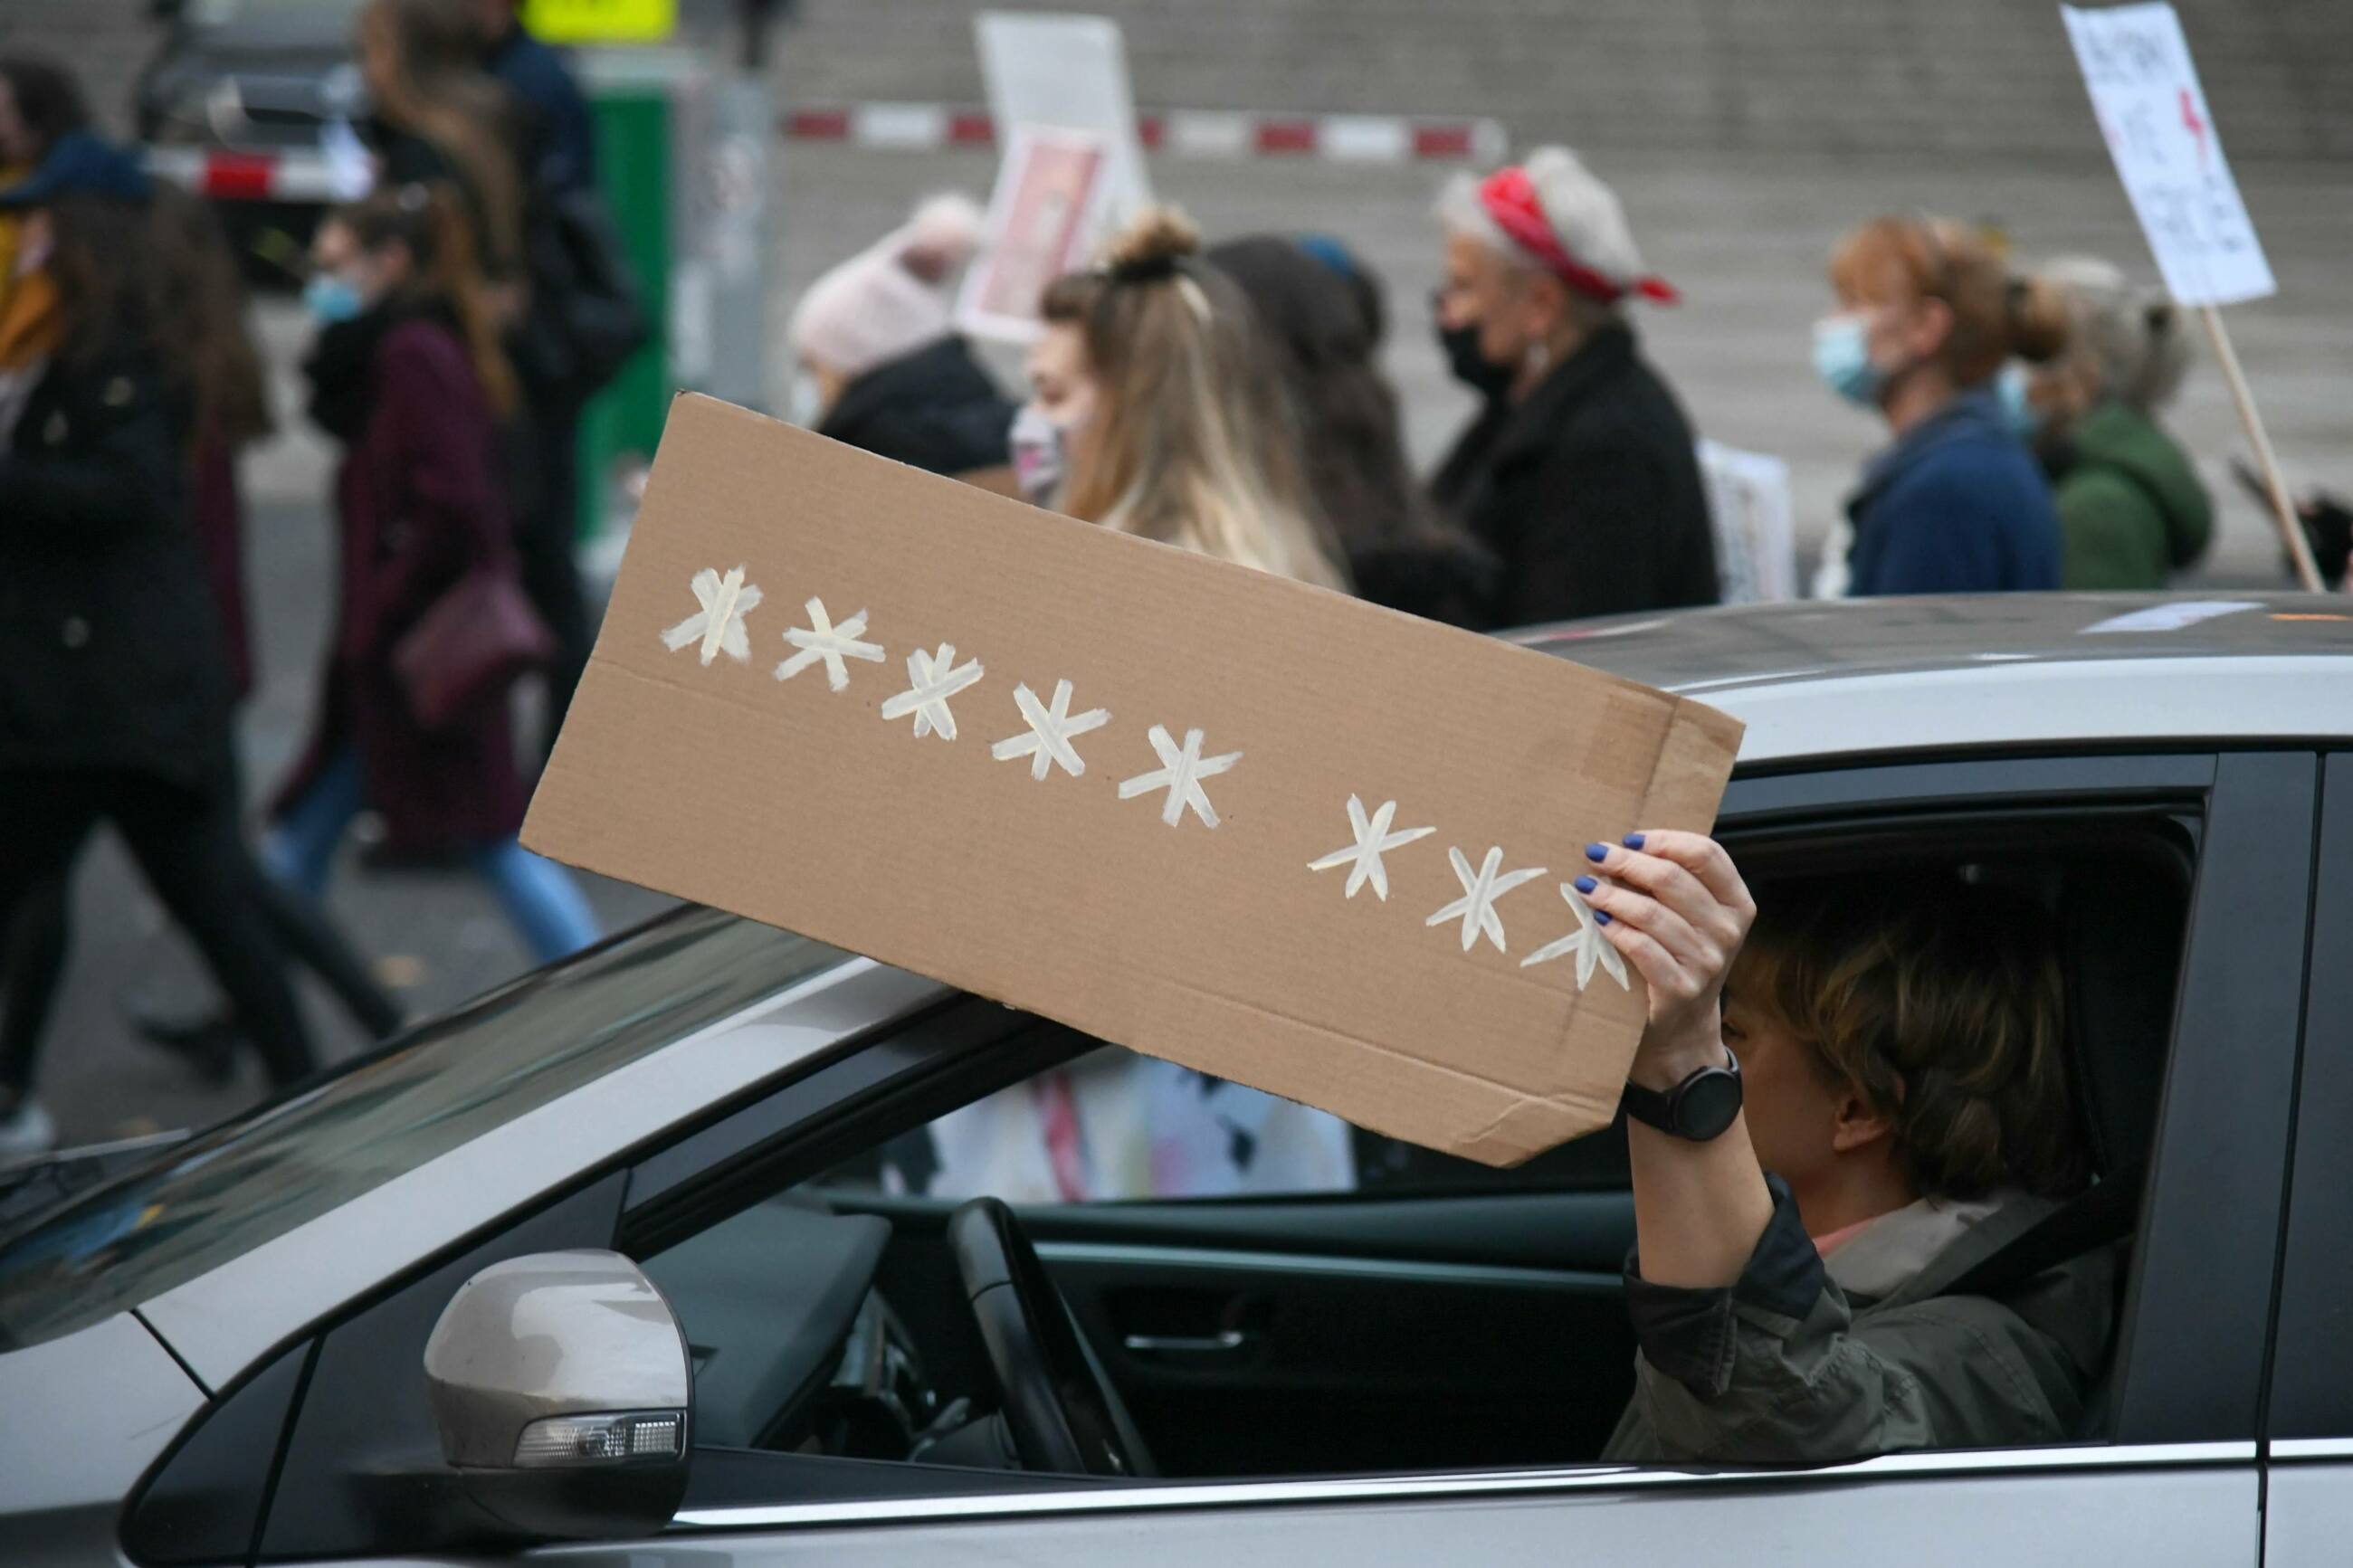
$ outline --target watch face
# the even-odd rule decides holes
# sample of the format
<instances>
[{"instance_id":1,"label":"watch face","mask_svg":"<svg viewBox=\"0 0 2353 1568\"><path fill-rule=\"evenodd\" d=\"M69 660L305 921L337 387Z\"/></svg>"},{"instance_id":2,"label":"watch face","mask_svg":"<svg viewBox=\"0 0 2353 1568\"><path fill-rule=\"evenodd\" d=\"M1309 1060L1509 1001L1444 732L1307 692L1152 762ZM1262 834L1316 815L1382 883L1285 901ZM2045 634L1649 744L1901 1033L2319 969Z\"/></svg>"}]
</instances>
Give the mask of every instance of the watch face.
<instances>
[{"instance_id":1,"label":"watch face","mask_svg":"<svg viewBox=\"0 0 2353 1568\"><path fill-rule=\"evenodd\" d=\"M1699 1142L1720 1136L1730 1125L1742 1106L1742 1079L1734 1071L1715 1070L1696 1077L1687 1082L1675 1108L1682 1135Z\"/></svg>"}]
</instances>

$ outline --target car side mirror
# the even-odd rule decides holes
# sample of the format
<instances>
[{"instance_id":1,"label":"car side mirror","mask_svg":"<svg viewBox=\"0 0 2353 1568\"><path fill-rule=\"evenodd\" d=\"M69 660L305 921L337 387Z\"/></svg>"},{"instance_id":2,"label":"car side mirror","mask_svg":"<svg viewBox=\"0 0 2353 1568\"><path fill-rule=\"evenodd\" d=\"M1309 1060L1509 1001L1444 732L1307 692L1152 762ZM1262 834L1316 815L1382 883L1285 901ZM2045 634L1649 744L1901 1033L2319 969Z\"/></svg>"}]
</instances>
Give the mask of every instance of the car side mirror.
<instances>
[{"instance_id":1,"label":"car side mirror","mask_svg":"<svg viewBox=\"0 0 2353 1568\"><path fill-rule=\"evenodd\" d=\"M444 1457L478 1508L522 1535L541 1539L605 1539L654 1533L669 1521L684 1497L691 1435L691 1384L686 1342L670 1306L633 1262L616 1252L583 1250L538 1254L499 1263L470 1277L444 1309L425 1348L424 1371Z\"/></svg>"}]
</instances>

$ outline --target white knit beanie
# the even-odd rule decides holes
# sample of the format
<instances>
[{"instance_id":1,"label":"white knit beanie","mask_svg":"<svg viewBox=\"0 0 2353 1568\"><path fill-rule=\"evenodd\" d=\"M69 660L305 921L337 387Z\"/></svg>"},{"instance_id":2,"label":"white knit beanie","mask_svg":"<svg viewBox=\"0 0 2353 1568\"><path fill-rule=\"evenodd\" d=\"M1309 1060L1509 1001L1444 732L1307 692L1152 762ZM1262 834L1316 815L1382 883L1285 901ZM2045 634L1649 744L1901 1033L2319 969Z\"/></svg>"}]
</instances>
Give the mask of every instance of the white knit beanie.
<instances>
[{"instance_id":1,"label":"white knit beanie","mask_svg":"<svg viewBox=\"0 0 2353 1568\"><path fill-rule=\"evenodd\" d=\"M1555 145L1534 149L1518 169L1535 200L1535 217L1558 255L1611 289L1668 303L1675 297L1672 289L1648 273L1616 193L1587 167L1573 151ZM1465 174L1455 176L1441 195L1437 212L1442 226L1500 252L1560 270L1552 261L1535 252L1525 239L1507 232L1482 195L1488 182Z\"/></svg>"},{"instance_id":2,"label":"white knit beanie","mask_svg":"<svg viewBox=\"0 0 2353 1568\"><path fill-rule=\"evenodd\" d=\"M797 356L850 379L947 336L951 332L953 295L959 273L977 248L984 217L978 206L965 195L947 193L921 202L907 223L862 252L831 268L806 291L795 310L788 334Z\"/></svg>"}]
</instances>

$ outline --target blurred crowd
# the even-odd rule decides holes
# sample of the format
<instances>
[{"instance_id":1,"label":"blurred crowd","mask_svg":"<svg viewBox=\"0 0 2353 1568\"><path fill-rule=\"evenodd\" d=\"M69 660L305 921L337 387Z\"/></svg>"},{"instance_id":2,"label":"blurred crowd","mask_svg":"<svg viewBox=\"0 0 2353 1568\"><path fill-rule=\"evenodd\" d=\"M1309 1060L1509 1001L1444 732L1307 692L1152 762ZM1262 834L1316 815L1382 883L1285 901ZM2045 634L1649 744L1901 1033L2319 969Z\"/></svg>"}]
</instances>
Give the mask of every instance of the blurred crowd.
<instances>
[{"instance_id":1,"label":"blurred crowd","mask_svg":"<svg viewBox=\"0 0 2353 1568\"><path fill-rule=\"evenodd\" d=\"M69 945L69 881L94 827L111 822L218 984L216 1012L137 1020L156 1047L217 1078L248 1048L285 1085L315 1065L288 970L312 970L372 1035L397 1029L402 1011L321 908L338 848L363 811L382 821L376 859L451 867L481 877L539 960L560 958L599 935L570 876L516 842L525 800L587 657L593 617L575 563L582 408L649 335L597 186L590 114L563 61L518 26L515 0L366 0L355 31L374 188L325 215L309 258L303 416L338 444L336 625L317 679L311 742L248 833L232 725L252 674L241 572L238 457L274 427L235 258L208 209L95 133L69 71L37 58L0 58L0 1159L47 1142L35 1068ZM1691 419L1641 346L1639 310L1673 308L1676 289L1647 268L1617 194L1570 151L1550 146L1439 194L1430 240L1444 268L1430 316L1447 363L1480 405L1433 473L1412 471L1380 353L1393 315L1384 283L1344 240L1324 232L1204 238L1177 210L1149 208L1040 299L1019 396L1009 396L955 325L956 286L986 239L976 204L944 194L810 286L790 317L795 418L846 443L1110 527L1475 630L1717 603L1727 574ZM1973 226L1908 214L1867 220L1831 247L1810 353L1824 393L1876 413L1888 437L1860 475L1816 586L1847 595L2163 587L2207 548L2214 507L2163 417L2191 358L2180 312L2110 263L2074 256L2024 268ZM1315 1114L1127 1058L1086 1064L942 1131L926 1156L971 1189L1071 1196L1345 1184L1345 1130ZM1072 1155L1082 1119L1151 1129L1095 1171ZM2316 500L2306 517L2332 584L2345 574L2346 513ZM544 675L544 728L518 736L509 689L526 670ZM1282 1156L1235 1161L1235 1127Z\"/></svg>"},{"instance_id":2,"label":"blurred crowd","mask_svg":"<svg viewBox=\"0 0 2353 1568\"><path fill-rule=\"evenodd\" d=\"M312 970L370 1035L397 1030L403 1011L322 908L337 847L363 810L380 820L379 859L466 868L487 881L532 954L549 962L597 940L596 921L567 872L517 843L535 759L543 757L587 656L592 624L575 562L577 427L584 404L648 336L596 189L588 110L561 60L518 26L513 0L372 0L359 12L354 47L373 111L359 129L373 156L373 189L322 218L310 258L304 415L341 448L330 500L340 540L333 633L318 676L310 744L274 792L258 839L246 832L233 721L253 675L243 584L238 456L273 428L267 384L248 319L239 263L202 201L148 178L136 153L100 138L69 69L37 58L0 58L0 792L11 818L0 840L0 1157L42 1148L53 1129L33 1092L38 1054L68 955L70 877L95 827L111 824L218 986L217 1013L137 1020L152 1042L216 1080L250 1047L277 1086L301 1080L317 1064L288 971ZM518 738L507 689L533 668L546 677L546 732Z\"/></svg>"}]
</instances>

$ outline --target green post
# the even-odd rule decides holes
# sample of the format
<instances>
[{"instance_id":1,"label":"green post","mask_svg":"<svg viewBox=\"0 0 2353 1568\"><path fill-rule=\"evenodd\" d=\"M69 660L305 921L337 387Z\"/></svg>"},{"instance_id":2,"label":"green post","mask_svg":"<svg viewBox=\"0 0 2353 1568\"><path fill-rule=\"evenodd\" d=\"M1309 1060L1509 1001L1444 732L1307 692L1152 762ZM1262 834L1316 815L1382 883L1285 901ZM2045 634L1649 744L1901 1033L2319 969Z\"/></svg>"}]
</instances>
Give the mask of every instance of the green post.
<instances>
[{"instance_id":1,"label":"green post","mask_svg":"<svg viewBox=\"0 0 2353 1568\"><path fill-rule=\"evenodd\" d=\"M585 409L581 430L578 537L590 541L604 532L617 465L630 455L649 461L658 442L675 385L670 305L676 265L685 247L674 195L681 126L681 94L699 68L690 54L675 49L594 48L575 56L594 119L599 183L634 273L651 330L649 341Z\"/></svg>"}]
</instances>

